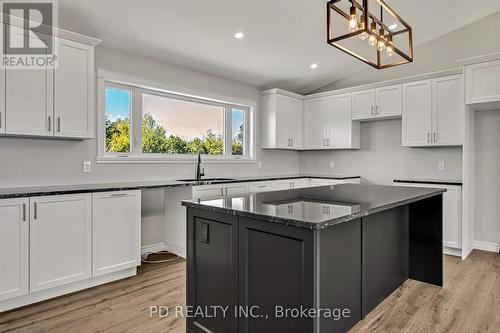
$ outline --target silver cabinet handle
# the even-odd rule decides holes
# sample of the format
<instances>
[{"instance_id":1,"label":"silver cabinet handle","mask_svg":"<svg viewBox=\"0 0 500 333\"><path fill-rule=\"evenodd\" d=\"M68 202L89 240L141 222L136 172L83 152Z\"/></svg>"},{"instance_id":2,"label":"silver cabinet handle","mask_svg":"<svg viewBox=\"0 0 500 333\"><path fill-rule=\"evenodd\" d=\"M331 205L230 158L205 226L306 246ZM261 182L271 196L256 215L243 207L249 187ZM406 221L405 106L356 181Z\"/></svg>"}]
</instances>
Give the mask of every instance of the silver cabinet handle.
<instances>
[{"instance_id":1,"label":"silver cabinet handle","mask_svg":"<svg viewBox=\"0 0 500 333\"><path fill-rule=\"evenodd\" d=\"M114 197L122 197L127 195L127 193L115 193L117 194L112 194L109 196Z\"/></svg>"},{"instance_id":2,"label":"silver cabinet handle","mask_svg":"<svg viewBox=\"0 0 500 333\"><path fill-rule=\"evenodd\" d=\"M2 113L0 110L0 128L2 128Z\"/></svg>"},{"instance_id":3,"label":"silver cabinet handle","mask_svg":"<svg viewBox=\"0 0 500 333\"><path fill-rule=\"evenodd\" d=\"M61 119L59 116L57 119L57 132L60 132L61 130Z\"/></svg>"},{"instance_id":4,"label":"silver cabinet handle","mask_svg":"<svg viewBox=\"0 0 500 333\"><path fill-rule=\"evenodd\" d=\"M438 139L437 134L437 132L434 132L434 143L437 143Z\"/></svg>"},{"instance_id":5,"label":"silver cabinet handle","mask_svg":"<svg viewBox=\"0 0 500 333\"><path fill-rule=\"evenodd\" d=\"M289 139L291 140L291 147L293 147L294 143L294 139L293 138Z\"/></svg>"},{"instance_id":6,"label":"silver cabinet handle","mask_svg":"<svg viewBox=\"0 0 500 333\"><path fill-rule=\"evenodd\" d=\"M26 221L26 205L24 202L22 205L22 220L25 221Z\"/></svg>"},{"instance_id":7,"label":"silver cabinet handle","mask_svg":"<svg viewBox=\"0 0 500 333\"><path fill-rule=\"evenodd\" d=\"M224 196L224 188L221 188L221 196Z\"/></svg>"},{"instance_id":8,"label":"silver cabinet handle","mask_svg":"<svg viewBox=\"0 0 500 333\"><path fill-rule=\"evenodd\" d=\"M34 220L37 220L38 216L37 202L34 202Z\"/></svg>"},{"instance_id":9,"label":"silver cabinet handle","mask_svg":"<svg viewBox=\"0 0 500 333\"><path fill-rule=\"evenodd\" d=\"M374 108L375 107L371 106L371 115L374 116Z\"/></svg>"},{"instance_id":10,"label":"silver cabinet handle","mask_svg":"<svg viewBox=\"0 0 500 333\"><path fill-rule=\"evenodd\" d=\"M50 133L51 129L51 124L52 122L50 114L48 117L48 130Z\"/></svg>"},{"instance_id":11,"label":"silver cabinet handle","mask_svg":"<svg viewBox=\"0 0 500 333\"><path fill-rule=\"evenodd\" d=\"M375 106L375 115L378 115L379 113L379 106L377 106L379 105Z\"/></svg>"},{"instance_id":12,"label":"silver cabinet handle","mask_svg":"<svg viewBox=\"0 0 500 333\"><path fill-rule=\"evenodd\" d=\"M427 142L430 143L431 143L431 134L429 131L427 134Z\"/></svg>"},{"instance_id":13,"label":"silver cabinet handle","mask_svg":"<svg viewBox=\"0 0 500 333\"><path fill-rule=\"evenodd\" d=\"M264 188L268 186L265 185L259 185L258 188Z\"/></svg>"},{"instance_id":14,"label":"silver cabinet handle","mask_svg":"<svg viewBox=\"0 0 500 333\"><path fill-rule=\"evenodd\" d=\"M327 138L327 146L330 146L330 138Z\"/></svg>"}]
</instances>

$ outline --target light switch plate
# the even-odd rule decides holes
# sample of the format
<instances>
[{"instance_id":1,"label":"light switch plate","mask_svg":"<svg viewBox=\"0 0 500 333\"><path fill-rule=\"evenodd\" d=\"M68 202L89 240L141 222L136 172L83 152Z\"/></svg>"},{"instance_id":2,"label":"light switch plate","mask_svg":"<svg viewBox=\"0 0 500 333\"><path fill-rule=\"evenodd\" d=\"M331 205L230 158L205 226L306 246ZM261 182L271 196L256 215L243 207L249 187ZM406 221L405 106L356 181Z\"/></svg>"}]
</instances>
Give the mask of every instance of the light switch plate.
<instances>
[{"instance_id":1,"label":"light switch plate","mask_svg":"<svg viewBox=\"0 0 500 333\"><path fill-rule=\"evenodd\" d=\"M329 165L331 166L329 167L333 169L335 166L335 165L334 161L330 161Z\"/></svg>"},{"instance_id":2,"label":"light switch plate","mask_svg":"<svg viewBox=\"0 0 500 333\"><path fill-rule=\"evenodd\" d=\"M89 161L84 161L83 164L83 172L86 173L90 173L91 171L91 162Z\"/></svg>"},{"instance_id":3,"label":"light switch plate","mask_svg":"<svg viewBox=\"0 0 500 333\"><path fill-rule=\"evenodd\" d=\"M438 170L440 171L444 171L445 169L445 162L443 161L439 161L438 164Z\"/></svg>"}]
</instances>

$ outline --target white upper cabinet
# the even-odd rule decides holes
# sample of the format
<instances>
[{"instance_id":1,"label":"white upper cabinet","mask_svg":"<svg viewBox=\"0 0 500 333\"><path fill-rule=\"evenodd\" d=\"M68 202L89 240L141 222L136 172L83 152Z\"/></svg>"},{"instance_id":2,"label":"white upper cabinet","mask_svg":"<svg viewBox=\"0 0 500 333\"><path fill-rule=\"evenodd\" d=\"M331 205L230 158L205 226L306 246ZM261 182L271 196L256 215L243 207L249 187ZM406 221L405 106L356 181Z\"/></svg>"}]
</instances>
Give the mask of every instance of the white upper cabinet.
<instances>
[{"instance_id":1,"label":"white upper cabinet","mask_svg":"<svg viewBox=\"0 0 500 333\"><path fill-rule=\"evenodd\" d=\"M402 112L402 98L401 85L393 85L376 89L376 99L377 103L375 107L375 117L394 117L401 116Z\"/></svg>"},{"instance_id":2,"label":"white upper cabinet","mask_svg":"<svg viewBox=\"0 0 500 333\"><path fill-rule=\"evenodd\" d=\"M352 120L371 120L379 118L389 118L401 116L401 98L402 100L401 91L401 85L395 85L384 87L354 92L352 93L353 101Z\"/></svg>"},{"instance_id":3,"label":"white upper cabinet","mask_svg":"<svg viewBox=\"0 0 500 333\"><path fill-rule=\"evenodd\" d=\"M55 70L55 106L54 110L55 132L55 136L81 138L90 138L94 137L94 47L67 40L59 39L59 58L58 69Z\"/></svg>"},{"instance_id":4,"label":"white upper cabinet","mask_svg":"<svg viewBox=\"0 0 500 333\"><path fill-rule=\"evenodd\" d=\"M352 120L360 120L367 119L371 118L375 116L376 94L374 88L369 90L365 90L352 93L353 104L352 115Z\"/></svg>"},{"instance_id":5,"label":"white upper cabinet","mask_svg":"<svg viewBox=\"0 0 500 333\"><path fill-rule=\"evenodd\" d=\"M426 81L421 81L409 83L403 85L403 126L402 130L403 136L403 146L425 146L431 144L432 122L432 84L431 80L424 80Z\"/></svg>"},{"instance_id":6,"label":"white upper cabinet","mask_svg":"<svg viewBox=\"0 0 500 333\"><path fill-rule=\"evenodd\" d=\"M340 95L328 96L327 101L327 138L326 145L330 148L360 149L360 123L352 121L352 105L351 94L342 94Z\"/></svg>"},{"instance_id":7,"label":"white upper cabinet","mask_svg":"<svg viewBox=\"0 0 500 333\"><path fill-rule=\"evenodd\" d=\"M475 104L496 102L500 102L500 60L468 65L465 68L466 78L466 104Z\"/></svg>"},{"instance_id":8,"label":"white upper cabinet","mask_svg":"<svg viewBox=\"0 0 500 333\"><path fill-rule=\"evenodd\" d=\"M30 199L30 292L43 290L91 278L91 223L92 219L91 212L91 193L81 194L35 197Z\"/></svg>"},{"instance_id":9,"label":"white upper cabinet","mask_svg":"<svg viewBox=\"0 0 500 333\"><path fill-rule=\"evenodd\" d=\"M1 72L0 99L0 134L27 136L69 138L85 139L94 137L94 79L95 75L94 62L94 47L101 41L91 38L66 32L61 34L68 34L77 38L79 42L61 38L57 38L58 48L57 59L58 63L55 69L48 68L42 69L8 69ZM38 37L45 38L39 33Z\"/></svg>"},{"instance_id":10,"label":"white upper cabinet","mask_svg":"<svg viewBox=\"0 0 500 333\"><path fill-rule=\"evenodd\" d=\"M433 136L432 140L434 145L463 145L463 136L465 117L465 106L463 92L463 79L462 75L457 75L433 80Z\"/></svg>"},{"instance_id":11,"label":"white upper cabinet","mask_svg":"<svg viewBox=\"0 0 500 333\"><path fill-rule=\"evenodd\" d=\"M140 265L141 238L141 190L133 191L93 193L93 277L98 276L126 269L135 267Z\"/></svg>"},{"instance_id":12,"label":"white upper cabinet","mask_svg":"<svg viewBox=\"0 0 500 333\"><path fill-rule=\"evenodd\" d=\"M28 271L29 265L28 248L29 226L28 199L25 198L21 199L10 199L0 200L0 297L0 301L24 295L28 293Z\"/></svg>"},{"instance_id":13,"label":"white upper cabinet","mask_svg":"<svg viewBox=\"0 0 500 333\"><path fill-rule=\"evenodd\" d=\"M274 92L262 96L262 103L263 115L262 119L263 135L263 148L268 148L291 149L293 150L302 148L302 128L301 124L302 118L302 100L294 97Z\"/></svg>"},{"instance_id":14,"label":"white upper cabinet","mask_svg":"<svg viewBox=\"0 0 500 333\"><path fill-rule=\"evenodd\" d=\"M327 134L326 113L326 97L321 97L304 101L303 120L303 138L304 148L310 148L314 149L319 148L324 148L326 145Z\"/></svg>"},{"instance_id":15,"label":"white upper cabinet","mask_svg":"<svg viewBox=\"0 0 500 333\"><path fill-rule=\"evenodd\" d=\"M465 112L465 108L463 94L463 79L462 74L434 79L403 84L403 146L415 147L430 146L443 146L462 145L463 141L463 132Z\"/></svg>"}]
</instances>

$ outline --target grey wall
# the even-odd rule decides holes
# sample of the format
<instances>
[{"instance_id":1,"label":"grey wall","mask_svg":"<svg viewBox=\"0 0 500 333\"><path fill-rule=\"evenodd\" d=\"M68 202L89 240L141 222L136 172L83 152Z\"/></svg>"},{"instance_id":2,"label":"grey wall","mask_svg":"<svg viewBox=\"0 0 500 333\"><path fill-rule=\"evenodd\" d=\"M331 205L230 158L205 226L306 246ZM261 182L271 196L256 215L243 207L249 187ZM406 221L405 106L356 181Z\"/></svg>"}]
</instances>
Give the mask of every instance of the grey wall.
<instances>
[{"instance_id":1,"label":"grey wall","mask_svg":"<svg viewBox=\"0 0 500 333\"><path fill-rule=\"evenodd\" d=\"M498 35L500 23L500 11L494 14L468 25L453 31L429 42L416 46L413 63L382 70L376 70L367 65L362 71L331 83L313 92L319 92L388 80L397 78L426 73L458 67L457 60L491 53L500 52L500 39ZM430 24L438 24L438 22L434 22Z\"/></svg>"},{"instance_id":2,"label":"grey wall","mask_svg":"<svg viewBox=\"0 0 500 333\"><path fill-rule=\"evenodd\" d=\"M500 110L496 111L483 111L475 113L475 210L475 240L496 244L500 244L500 154Z\"/></svg>"},{"instance_id":3,"label":"grey wall","mask_svg":"<svg viewBox=\"0 0 500 333\"><path fill-rule=\"evenodd\" d=\"M462 147L434 148L407 148L401 146L401 131L402 125L400 120L385 120L373 122L361 123L361 150L300 152L300 172L311 173L342 174L358 174L362 176L365 183L386 184L391 184L394 178L414 177L444 179L462 179ZM445 161L446 171L438 171L438 161ZM334 169L330 168L330 163L333 159L335 165Z\"/></svg>"},{"instance_id":4,"label":"grey wall","mask_svg":"<svg viewBox=\"0 0 500 333\"><path fill-rule=\"evenodd\" d=\"M97 145L96 140L75 141L46 139L12 138L0 137L0 186L14 186L48 184L58 184L119 181L150 179L172 179L190 177L194 175L194 164L96 164ZM96 54L96 67L102 68L137 76L148 81L163 82L173 89L214 98L229 96L239 99L259 102L259 90L255 87L185 69L98 47ZM257 164L206 164L205 168L208 176L228 176L270 174L289 174L298 172L298 154L294 152L269 152L257 150L257 159L263 161L261 170ZM84 175L82 164L83 160L90 160L92 164L92 172ZM256 136L258 148L260 145L260 126L257 126ZM256 124L260 122L257 109Z\"/></svg>"}]
</instances>

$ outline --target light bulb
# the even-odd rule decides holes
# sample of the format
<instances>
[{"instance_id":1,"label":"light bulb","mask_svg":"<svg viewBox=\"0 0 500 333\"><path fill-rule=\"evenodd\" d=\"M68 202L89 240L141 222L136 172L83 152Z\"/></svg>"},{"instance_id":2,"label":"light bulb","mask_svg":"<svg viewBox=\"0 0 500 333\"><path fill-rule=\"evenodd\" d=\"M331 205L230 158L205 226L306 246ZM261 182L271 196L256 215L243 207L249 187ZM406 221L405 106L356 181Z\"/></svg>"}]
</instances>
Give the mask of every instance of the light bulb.
<instances>
[{"instance_id":1,"label":"light bulb","mask_svg":"<svg viewBox=\"0 0 500 333\"><path fill-rule=\"evenodd\" d=\"M363 30L365 29L365 20L364 13L361 17L360 22L360 29ZM368 38L368 34L366 32L362 32L359 36L360 39L362 40L366 40Z\"/></svg>"},{"instance_id":2,"label":"light bulb","mask_svg":"<svg viewBox=\"0 0 500 333\"><path fill-rule=\"evenodd\" d=\"M357 16L356 13L356 9L353 4L350 8L350 15L349 26L349 30L350 32L354 32L358 30L359 29Z\"/></svg>"},{"instance_id":3,"label":"light bulb","mask_svg":"<svg viewBox=\"0 0 500 333\"><path fill-rule=\"evenodd\" d=\"M390 57L394 54L394 50L392 46L392 35L388 35L387 38L387 42L386 55Z\"/></svg>"},{"instance_id":4,"label":"light bulb","mask_svg":"<svg viewBox=\"0 0 500 333\"><path fill-rule=\"evenodd\" d=\"M377 50L380 51L384 51L386 47L386 45L384 41L383 42L384 36L384 31L382 27L379 31L379 35L382 40L379 40L377 44Z\"/></svg>"},{"instance_id":5,"label":"light bulb","mask_svg":"<svg viewBox=\"0 0 500 333\"><path fill-rule=\"evenodd\" d=\"M377 40L375 36L372 34L370 34L369 39L369 45L371 46L375 46L377 44ZM371 29L372 33L377 33L376 27L376 23L374 22L372 22L371 25Z\"/></svg>"}]
</instances>

